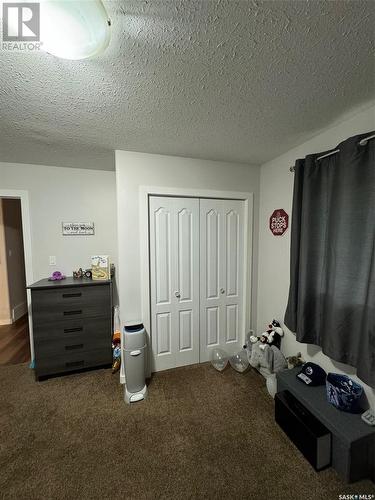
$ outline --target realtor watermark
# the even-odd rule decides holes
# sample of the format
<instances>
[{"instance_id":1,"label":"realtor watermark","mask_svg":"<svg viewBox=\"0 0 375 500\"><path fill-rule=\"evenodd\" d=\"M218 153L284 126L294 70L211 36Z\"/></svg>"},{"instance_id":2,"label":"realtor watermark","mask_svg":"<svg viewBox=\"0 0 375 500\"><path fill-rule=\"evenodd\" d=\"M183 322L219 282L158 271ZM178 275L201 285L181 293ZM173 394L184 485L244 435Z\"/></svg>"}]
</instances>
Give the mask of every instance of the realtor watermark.
<instances>
[{"instance_id":1,"label":"realtor watermark","mask_svg":"<svg viewBox=\"0 0 375 500\"><path fill-rule=\"evenodd\" d=\"M31 3L27 2L3 2L2 9L2 20L1 24L2 30L1 50L12 52L30 52L39 51L41 47L40 34L40 2Z\"/></svg>"},{"instance_id":2,"label":"realtor watermark","mask_svg":"<svg viewBox=\"0 0 375 500\"><path fill-rule=\"evenodd\" d=\"M341 494L337 496L339 500L374 500L375 498L375 494Z\"/></svg>"}]
</instances>

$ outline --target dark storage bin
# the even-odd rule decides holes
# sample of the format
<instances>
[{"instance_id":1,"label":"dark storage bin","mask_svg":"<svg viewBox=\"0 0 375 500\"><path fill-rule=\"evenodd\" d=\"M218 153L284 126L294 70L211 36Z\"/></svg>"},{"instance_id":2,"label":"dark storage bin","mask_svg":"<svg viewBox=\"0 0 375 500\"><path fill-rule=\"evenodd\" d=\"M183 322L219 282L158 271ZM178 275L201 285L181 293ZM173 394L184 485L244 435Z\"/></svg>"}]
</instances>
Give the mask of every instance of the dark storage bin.
<instances>
[{"instance_id":1,"label":"dark storage bin","mask_svg":"<svg viewBox=\"0 0 375 500\"><path fill-rule=\"evenodd\" d=\"M278 424L316 470L321 470L331 464L331 434L327 428L313 415L288 391L283 391L275 394L275 419Z\"/></svg>"}]
</instances>

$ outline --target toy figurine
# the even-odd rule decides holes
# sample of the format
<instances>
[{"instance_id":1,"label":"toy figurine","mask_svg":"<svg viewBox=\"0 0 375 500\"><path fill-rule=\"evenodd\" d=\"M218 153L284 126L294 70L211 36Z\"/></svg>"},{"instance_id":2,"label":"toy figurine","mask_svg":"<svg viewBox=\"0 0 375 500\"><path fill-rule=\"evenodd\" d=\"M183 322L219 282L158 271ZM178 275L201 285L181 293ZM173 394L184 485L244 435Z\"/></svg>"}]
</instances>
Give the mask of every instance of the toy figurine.
<instances>
[{"instance_id":1,"label":"toy figurine","mask_svg":"<svg viewBox=\"0 0 375 500\"><path fill-rule=\"evenodd\" d=\"M251 336L249 340L253 343L260 341L264 346L267 345L271 346L274 345L280 349L281 339L284 335L284 333L281 327L279 322L274 319L268 326L268 329L259 336L261 337Z\"/></svg>"},{"instance_id":2,"label":"toy figurine","mask_svg":"<svg viewBox=\"0 0 375 500\"><path fill-rule=\"evenodd\" d=\"M115 305L114 312L114 331L112 339L112 348L113 352L112 369L113 374L117 372L120 368L121 364L121 331L120 324L119 307Z\"/></svg>"},{"instance_id":3,"label":"toy figurine","mask_svg":"<svg viewBox=\"0 0 375 500\"><path fill-rule=\"evenodd\" d=\"M80 279L82 278L84 273L83 272L82 268L80 268L76 271L73 271L73 278L76 279Z\"/></svg>"}]
</instances>

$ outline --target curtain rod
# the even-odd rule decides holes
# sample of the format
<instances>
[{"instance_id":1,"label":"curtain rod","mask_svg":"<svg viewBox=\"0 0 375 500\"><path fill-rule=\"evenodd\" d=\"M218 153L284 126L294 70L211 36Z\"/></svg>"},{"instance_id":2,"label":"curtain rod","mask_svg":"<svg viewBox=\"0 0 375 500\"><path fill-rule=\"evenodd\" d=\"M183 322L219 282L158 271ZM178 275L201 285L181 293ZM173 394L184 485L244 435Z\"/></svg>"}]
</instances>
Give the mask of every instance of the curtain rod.
<instances>
[{"instance_id":1,"label":"curtain rod","mask_svg":"<svg viewBox=\"0 0 375 500\"><path fill-rule=\"evenodd\" d=\"M375 134L373 135L371 135L360 140L358 144L361 146L366 146L369 140L370 140L375 138ZM328 153L317 158L316 161L318 161L322 159L337 153L341 151L338 149ZM289 168L290 172L294 172L296 167L292 166Z\"/></svg>"}]
</instances>

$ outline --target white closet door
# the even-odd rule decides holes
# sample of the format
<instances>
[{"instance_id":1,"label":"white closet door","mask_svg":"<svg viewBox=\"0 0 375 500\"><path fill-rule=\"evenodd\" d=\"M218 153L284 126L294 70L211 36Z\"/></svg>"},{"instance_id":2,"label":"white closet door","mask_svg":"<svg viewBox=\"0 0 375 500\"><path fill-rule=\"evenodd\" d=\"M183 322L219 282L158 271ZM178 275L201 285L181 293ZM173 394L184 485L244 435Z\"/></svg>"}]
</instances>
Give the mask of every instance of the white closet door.
<instances>
[{"instance_id":1,"label":"white closet door","mask_svg":"<svg viewBox=\"0 0 375 500\"><path fill-rule=\"evenodd\" d=\"M242 336L243 326L243 281L244 213L243 202L234 200L215 200L205 199L200 201L200 349L200 362L208 361L214 348L219 347L232 354L241 349L243 340Z\"/></svg>"},{"instance_id":2,"label":"white closet door","mask_svg":"<svg viewBox=\"0 0 375 500\"><path fill-rule=\"evenodd\" d=\"M199 362L199 199L188 198L150 197L149 209L150 221L150 246L152 345L154 370L156 371Z\"/></svg>"}]
</instances>

